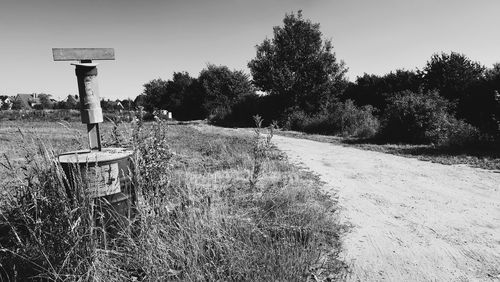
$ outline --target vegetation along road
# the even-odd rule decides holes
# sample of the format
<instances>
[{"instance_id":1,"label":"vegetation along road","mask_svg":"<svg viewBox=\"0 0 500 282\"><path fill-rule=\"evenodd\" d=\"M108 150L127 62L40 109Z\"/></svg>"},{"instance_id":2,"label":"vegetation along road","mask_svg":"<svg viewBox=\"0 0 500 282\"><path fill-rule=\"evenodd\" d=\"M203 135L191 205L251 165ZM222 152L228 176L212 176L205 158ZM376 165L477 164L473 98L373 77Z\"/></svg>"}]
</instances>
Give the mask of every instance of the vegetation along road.
<instances>
[{"instance_id":1,"label":"vegetation along road","mask_svg":"<svg viewBox=\"0 0 500 282\"><path fill-rule=\"evenodd\" d=\"M327 184L325 188L337 193L343 220L352 224L352 231L346 236L344 257L352 268L351 281L500 281L500 173L459 165L442 165L393 155L307 140L276 136L272 139L280 149L287 153L291 161L302 164L318 174Z\"/></svg>"}]
</instances>

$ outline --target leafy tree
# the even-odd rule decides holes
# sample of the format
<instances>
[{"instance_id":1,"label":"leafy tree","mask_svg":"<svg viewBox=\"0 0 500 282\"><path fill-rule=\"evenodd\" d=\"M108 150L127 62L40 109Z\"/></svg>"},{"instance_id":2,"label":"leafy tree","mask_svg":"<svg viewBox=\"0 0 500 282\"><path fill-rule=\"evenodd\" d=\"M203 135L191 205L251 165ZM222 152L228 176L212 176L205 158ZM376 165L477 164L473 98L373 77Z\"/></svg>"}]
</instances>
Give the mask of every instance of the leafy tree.
<instances>
[{"instance_id":1,"label":"leafy tree","mask_svg":"<svg viewBox=\"0 0 500 282\"><path fill-rule=\"evenodd\" d=\"M471 60L464 55L452 51L450 54L443 53L439 54L434 54L421 72L425 89L430 90L438 90L440 95L452 101L458 101L467 95L467 91L476 83L482 79L485 69L485 67L478 63Z\"/></svg>"},{"instance_id":2,"label":"leafy tree","mask_svg":"<svg viewBox=\"0 0 500 282\"><path fill-rule=\"evenodd\" d=\"M78 101L76 96L70 95L69 94L65 102L65 108L68 109L77 109L78 105Z\"/></svg>"},{"instance_id":3,"label":"leafy tree","mask_svg":"<svg viewBox=\"0 0 500 282\"><path fill-rule=\"evenodd\" d=\"M172 80L165 81L159 78L144 84L144 93L136 98L136 105L143 106L145 110L151 112L156 109L165 109L173 112L173 116L177 119L183 120L204 118L206 115L202 107L203 100L202 96L202 91L198 84L196 79L191 77L187 72L174 72Z\"/></svg>"},{"instance_id":4,"label":"leafy tree","mask_svg":"<svg viewBox=\"0 0 500 282\"><path fill-rule=\"evenodd\" d=\"M262 44L258 45L256 57L248 63L248 67L250 68L254 83L259 89L273 95L280 96L283 104L281 111L288 107L297 107L309 113L320 111L322 106L330 102L335 95L340 93L347 83L344 77L346 70L343 63L337 61L332 44L330 40L323 40L319 24L303 19L302 12L298 11L296 15L294 13L286 15L283 21L283 26L274 27L274 39L265 39Z\"/></svg>"},{"instance_id":5,"label":"leafy tree","mask_svg":"<svg viewBox=\"0 0 500 282\"><path fill-rule=\"evenodd\" d=\"M206 69L202 70L199 76L198 81L203 92L202 96L204 101L203 106L210 120L216 121L224 119L227 115L231 113L232 107L242 100L246 96L254 94L254 89L250 81L248 76L241 71L236 70L232 71L226 66L218 66L211 64L209 64Z\"/></svg>"},{"instance_id":6,"label":"leafy tree","mask_svg":"<svg viewBox=\"0 0 500 282\"><path fill-rule=\"evenodd\" d=\"M135 98L133 104L134 102L135 107L144 107L144 105L146 100L146 96L145 94L141 94L139 95Z\"/></svg>"},{"instance_id":7,"label":"leafy tree","mask_svg":"<svg viewBox=\"0 0 500 282\"><path fill-rule=\"evenodd\" d=\"M495 91L500 91L500 63L495 63L492 68L486 69L485 73L485 77L486 83L491 90Z\"/></svg>"},{"instance_id":8,"label":"leafy tree","mask_svg":"<svg viewBox=\"0 0 500 282\"><path fill-rule=\"evenodd\" d=\"M491 91L488 90L484 81L485 71L485 67L462 54L452 52L449 54L444 53L438 54L434 54L421 72L425 89L431 90L432 89L438 90L440 95L446 98L455 105L456 117L460 119L464 119L468 122L484 131L490 131L494 125L491 116L493 109L494 98Z\"/></svg>"},{"instance_id":9,"label":"leafy tree","mask_svg":"<svg viewBox=\"0 0 500 282\"><path fill-rule=\"evenodd\" d=\"M170 111L175 112L180 108L184 97L194 79L186 72L174 72L172 80L167 81L167 88L168 98L166 102L167 107Z\"/></svg>"},{"instance_id":10,"label":"leafy tree","mask_svg":"<svg viewBox=\"0 0 500 282\"><path fill-rule=\"evenodd\" d=\"M146 111L152 112L156 109L162 109L167 106L164 103L165 97L166 95L167 81L158 78L151 81L143 85L144 87L143 96L144 94L144 99L142 105Z\"/></svg>"},{"instance_id":11,"label":"leafy tree","mask_svg":"<svg viewBox=\"0 0 500 282\"><path fill-rule=\"evenodd\" d=\"M40 102L41 108L44 109L51 109L53 107L53 103L50 98L50 96L49 94L45 94L41 93L43 94L38 94L38 98Z\"/></svg>"},{"instance_id":12,"label":"leafy tree","mask_svg":"<svg viewBox=\"0 0 500 282\"><path fill-rule=\"evenodd\" d=\"M496 135L496 139L500 142L500 63L495 63L493 67L486 70L485 74L485 78L486 94L491 102L489 105L490 113L488 116L491 117L490 130L492 132Z\"/></svg>"},{"instance_id":13,"label":"leafy tree","mask_svg":"<svg viewBox=\"0 0 500 282\"><path fill-rule=\"evenodd\" d=\"M417 92L420 87L421 83L419 76L416 72L405 70L396 70L395 72L391 72L383 76L365 74L357 78L355 83L351 83L343 94L342 96L344 100L349 99L353 100L358 106L370 105L382 111L384 110L387 104L387 100L391 95L391 94L407 90Z\"/></svg>"},{"instance_id":14,"label":"leafy tree","mask_svg":"<svg viewBox=\"0 0 500 282\"><path fill-rule=\"evenodd\" d=\"M198 84L197 79L192 77L186 72L174 72L172 80L168 80L166 94L167 92L167 109L172 112L175 119L182 120L200 119L205 117L206 114L203 109L202 91Z\"/></svg>"},{"instance_id":15,"label":"leafy tree","mask_svg":"<svg viewBox=\"0 0 500 282\"><path fill-rule=\"evenodd\" d=\"M15 110L21 110L30 109L30 107L28 103L22 99L17 97L13 100L12 109Z\"/></svg>"},{"instance_id":16,"label":"leafy tree","mask_svg":"<svg viewBox=\"0 0 500 282\"><path fill-rule=\"evenodd\" d=\"M130 99L123 99L125 100L121 100L121 103L125 110L133 110L134 108L134 102Z\"/></svg>"},{"instance_id":17,"label":"leafy tree","mask_svg":"<svg viewBox=\"0 0 500 282\"><path fill-rule=\"evenodd\" d=\"M113 101L108 99L104 99L102 100L101 101L101 107L103 110L104 111L114 111L122 109L118 105L119 100Z\"/></svg>"}]
</instances>

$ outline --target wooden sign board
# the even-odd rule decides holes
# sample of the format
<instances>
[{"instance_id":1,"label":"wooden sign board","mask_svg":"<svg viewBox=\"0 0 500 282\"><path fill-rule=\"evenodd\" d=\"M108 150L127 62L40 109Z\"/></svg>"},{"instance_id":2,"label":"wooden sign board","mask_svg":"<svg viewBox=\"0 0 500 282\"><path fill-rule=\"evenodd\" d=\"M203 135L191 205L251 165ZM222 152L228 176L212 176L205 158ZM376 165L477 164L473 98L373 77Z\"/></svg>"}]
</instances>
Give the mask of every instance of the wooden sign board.
<instances>
[{"instance_id":1,"label":"wooden sign board","mask_svg":"<svg viewBox=\"0 0 500 282\"><path fill-rule=\"evenodd\" d=\"M52 48L54 62L55 61L74 61L95 60L115 60L114 48Z\"/></svg>"}]
</instances>

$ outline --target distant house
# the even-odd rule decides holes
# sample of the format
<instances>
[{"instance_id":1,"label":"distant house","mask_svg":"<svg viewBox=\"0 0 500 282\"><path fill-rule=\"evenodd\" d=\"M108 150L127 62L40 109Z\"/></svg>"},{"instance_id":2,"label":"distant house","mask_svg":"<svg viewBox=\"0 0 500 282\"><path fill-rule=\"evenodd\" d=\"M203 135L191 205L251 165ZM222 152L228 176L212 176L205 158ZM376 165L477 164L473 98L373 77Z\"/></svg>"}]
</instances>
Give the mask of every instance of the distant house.
<instances>
[{"instance_id":1,"label":"distant house","mask_svg":"<svg viewBox=\"0 0 500 282\"><path fill-rule=\"evenodd\" d=\"M12 102L14 103L17 101L21 101L21 104L29 109L33 108L35 106L40 104L40 99L36 96L39 96L35 93L31 94L17 94L14 101Z\"/></svg>"}]
</instances>

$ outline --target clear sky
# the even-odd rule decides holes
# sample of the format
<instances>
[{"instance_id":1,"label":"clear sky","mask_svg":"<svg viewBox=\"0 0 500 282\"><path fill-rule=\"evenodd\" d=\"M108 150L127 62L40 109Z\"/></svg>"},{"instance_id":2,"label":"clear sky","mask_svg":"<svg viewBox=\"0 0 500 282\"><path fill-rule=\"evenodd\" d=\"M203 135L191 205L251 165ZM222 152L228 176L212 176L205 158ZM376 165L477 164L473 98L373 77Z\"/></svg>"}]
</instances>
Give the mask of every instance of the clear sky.
<instances>
[{"instance_id":1,"label":"clear sky","mask_svg":"<svg viewBox=\"0 0 500 282\"><path fill-rule=\"evenodd\" d=\"M14 95L18 93L49 93L56 97L64 97L68 94L77 94L76 76L70 62L53 62L51 51L53 47L115 47L116 61L99 61L99 82L101 97L112 99L133 98L142 92L143 84L154 78L170 79L174 71L187 71L196 78L207 63L225 65L232 69L241 69L248 73L247 63L255 56L255 46L271 35L273 26L280 25L285 14L302 9L304 17L318 23L325 38L331 39L338 59L344 60L349 69L348 76L352 81L364 72L382 75L398 68L411 69L422 68L433 53L457 51L489 67L500 60L500 0L207 0L0 0L0 95Z\"/></svg>"}]
</instances>

